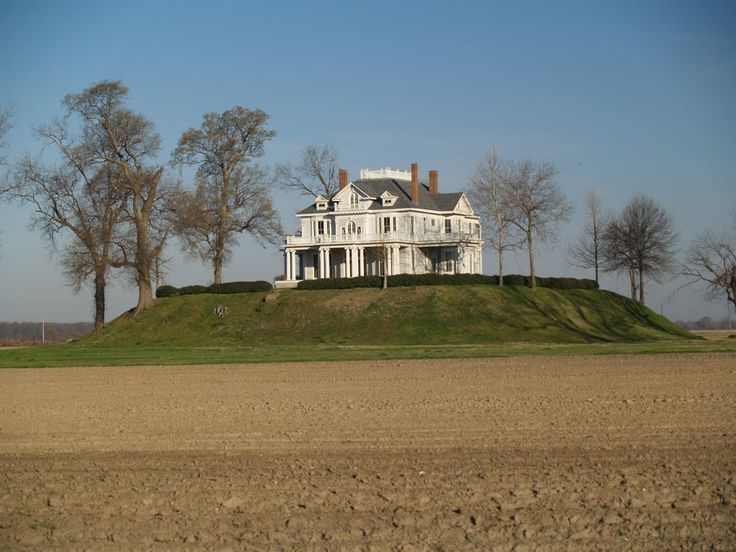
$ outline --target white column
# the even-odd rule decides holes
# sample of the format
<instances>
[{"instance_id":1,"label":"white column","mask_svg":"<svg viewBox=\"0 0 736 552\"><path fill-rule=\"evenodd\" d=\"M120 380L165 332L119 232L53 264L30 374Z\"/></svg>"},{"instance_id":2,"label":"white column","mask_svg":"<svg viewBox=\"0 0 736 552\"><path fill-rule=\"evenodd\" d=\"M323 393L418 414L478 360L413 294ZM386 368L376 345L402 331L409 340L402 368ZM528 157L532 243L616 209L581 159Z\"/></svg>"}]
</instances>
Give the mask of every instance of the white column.
<instances>
[{"instance_id":1,"label":"white column","mask_svg":"<svg viewBox=\"0 0 736 552\"><path fill-rule=\"evenodd\" d=\"M318 278L324 278L324 259L325 257L323 248L319 248L319 255Z\"/></svg>"},{"instance_id":2,"label":"white column","mask_svg":"<svg viewBox=\"0 0 736 552\"><path fill-rule=\"evenodd\" d=\"M400 246L396 245L397 246L393 246L392 262L392 274L400 274Z\"/></svg>"},{"instance_id":3,"label":"white column","mask_svg":"<svg viewBox=\"0 0 736 552\"><path fill-rule=\"evenodd\" d=\"M359 250L359 276L365 276L365 266L364 251L364 247L360 247Z\"/></svg>"},{"instance_id":4,"label":"white column","mask_svg":"<svg viewBox=\"0 0 736 552\"><path fill-rule=\"evenodd\" d=\"M298 279L297 264L297 251L293 249L292 254L292 276L294 280Z\"/></svg>"},{"instance_id":5,"label":"white column","mask_svg":"<svg viewBox=\"0 0 736 552\"><path fill-rule=\"evenodd\" d=\"M288 276L289 268L289 252L286 248L284 251L284 279L289 280Z\"/></svg>"},{"instance_id":6,"label":"white column","mask_svg":"<svg viewBox=\"0 0 736 552\"><path fill-rule=\"evenodd\" d=\"M326 247L325 252L325 277L330 279L331 275L331 269L330 262L331 264L330 253L330 249Z\"/></svg>"}]
</instances>

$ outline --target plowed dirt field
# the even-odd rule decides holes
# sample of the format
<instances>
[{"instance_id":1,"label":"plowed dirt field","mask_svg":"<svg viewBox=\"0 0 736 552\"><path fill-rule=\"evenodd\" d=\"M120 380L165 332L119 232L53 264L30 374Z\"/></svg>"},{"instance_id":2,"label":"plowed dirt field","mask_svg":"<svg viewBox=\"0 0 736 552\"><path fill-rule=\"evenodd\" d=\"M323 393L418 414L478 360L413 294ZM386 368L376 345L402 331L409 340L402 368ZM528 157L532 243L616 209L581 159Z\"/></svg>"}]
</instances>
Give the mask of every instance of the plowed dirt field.
<instances>
[{"instance_id":1,"label":"plowed dirt field","mask_svg":"<svg viewBox=\"0 0 736 552\"><path fill-rule=\"evenodd\" d=\"M700 355L533 357L473 360L396 361L266 365L0 370L0 550L25 550L732 550L736 550L736 354Z\"/></svg>"}]
</instances>

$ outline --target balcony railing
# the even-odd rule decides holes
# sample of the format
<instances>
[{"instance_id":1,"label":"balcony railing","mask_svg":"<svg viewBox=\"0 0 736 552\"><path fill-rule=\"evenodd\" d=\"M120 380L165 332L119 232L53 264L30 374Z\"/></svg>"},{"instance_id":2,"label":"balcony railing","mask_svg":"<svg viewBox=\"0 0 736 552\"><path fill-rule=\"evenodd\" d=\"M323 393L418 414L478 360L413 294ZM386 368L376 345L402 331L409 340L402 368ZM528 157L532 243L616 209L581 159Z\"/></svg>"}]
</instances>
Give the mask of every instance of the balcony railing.
<instances>
[{"instance_id":1,"label":"balcony railing","mask_svg":"<svg viewBox=\"0 0 736 552\"><path fill-rule=\"evenodd\" d=\"M358 243L369 244L394 243L412 243L419 244L442 243L472 242L481 240L480 232L424 233L414 234L397 232L389 232L380 234L373 233L369 234L321 235L309 237L294 235L286 236L285 245L304 246L312 245L333 244L337 245Z\"/></svg>"}]
</instances>

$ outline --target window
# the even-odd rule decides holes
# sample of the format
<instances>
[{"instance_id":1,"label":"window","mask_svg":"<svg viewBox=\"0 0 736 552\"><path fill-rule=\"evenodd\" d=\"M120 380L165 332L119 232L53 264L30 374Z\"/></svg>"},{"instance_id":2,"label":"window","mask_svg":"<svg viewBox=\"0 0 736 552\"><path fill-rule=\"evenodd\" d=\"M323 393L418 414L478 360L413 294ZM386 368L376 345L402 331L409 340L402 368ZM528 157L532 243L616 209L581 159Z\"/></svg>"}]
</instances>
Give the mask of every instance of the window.
<instances>
[{"instance_id":1,"label":"window","mask_svg":"<svg viewBox=\"0 0 736 552\"><path fill-rule=\"evenodd\" d=\"M318 221L317 224L317 234L320 235L324 235L325 231L325 226L324 221Z\"/></svg>"},{"instance_id":2,"label":"window","mask_svg":"<svg viewBox=\"0 0 736 552\"><path fill-rule=\"evenodd\" d=\"M389 217L384 217L383 222L383 232L386 233L390 233L391 231L391 218Z\"/></svg>"},{"instance_id":3,"label":"window","mask_svg":"<svg viewBox=\"0 0 736 552\"><path fill-rule=\"evenodd\" d=\"M410 216L409 225L409 231L410 235L414 235L414 217L412 216Z\"/></svg>"},{"instance_id":4,"label":"window","mask_svg":"<svg viewBox=\"0 0 736 552\"><path fill-rule=\"evenodd\" d=\"M397 222L396 217L393 217L393 231L396 232L397 230Z\"/></svg>"},{"instance_id":5,"label":"window","mask_svg":"<svg viewBox=\"0 0 736 552\"><path fill-rule=\"evenodd\" d=\"M350 195L350 208L353 209L357 209L359 206L359 200L358 196L356 192L352 192Z\"/></svg>"},{"instance_id":6,"label":"window","mask_svg":"<svg viewBox=\"0 0 736 552\"><path fill-rule=\"evenodd\" d=\"M450 219L445 219L445 233L451 233L452 231L452 220Z\"/></svg>"},{"instance_id":7,"label":"window","mask_svg":"<svg viewBox=\"0 0 736 552\"><path fill-rule=\"evenodd\" d=\"M354 234L355 232L356 225L355 224L353 221L350 221L347 226L347 233L350 235Z\"/></svg>"},{"instance_id":8,"label":"window","mask_svg":"<svg viewBox=\"0 0 736 552\"><path fill-rule=\"evenodd\" d=\"M327 209L327 202L318 202L316 206L317 209L319 210L323 210Z\"/></svg>"}]
</instances>

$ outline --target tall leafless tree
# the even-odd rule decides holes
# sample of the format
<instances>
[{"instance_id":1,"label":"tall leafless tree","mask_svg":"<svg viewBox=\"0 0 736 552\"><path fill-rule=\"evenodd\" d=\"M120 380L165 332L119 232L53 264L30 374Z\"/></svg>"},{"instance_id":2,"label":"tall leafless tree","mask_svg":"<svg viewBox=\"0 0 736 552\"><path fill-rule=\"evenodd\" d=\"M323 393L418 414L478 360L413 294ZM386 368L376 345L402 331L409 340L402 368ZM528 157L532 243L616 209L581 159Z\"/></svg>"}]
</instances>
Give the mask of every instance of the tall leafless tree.
<instances>
[{"instance_id":1,"label":"tall leafless tree","mask_svg":"<svg viewBox=\"0 0 736 552\"><path fill-rule=\"evenodd\" d=\"M726 300L736 308L736 215L734 215L733 227L731 232L718 233L706 231L698 235L688 248L680 271L682 275L688 278L690 283L705 283L707 287L707 296L713 300L720 300L725 296Z\"/></svg>"},{"instance_id":2,"label":"tall leafless tree","mask_svg":"<svg viewBox=\"0 0 736 552\"><path fill-rule=\"evenodd\" d=\"M638 301L643 305L645 301L645 276L658 281L666 274L674 269L674 247L677 237L672 220L668 213L647 196L638 195L627 203L621 214L613 218L603 235L604 265L607 271L629 272L633 300L638 286Z\"/></svg>"},{"instance_id":3,"label":"tall leafless tree","mask_svg":"<svg viewBox=\"0 0 736 552\"><path fill-rule=\"evenodd\" d=\"M295 165L289 163L277 165L275 173L276 182L284 189L297 191L301 194L316 197L320 195L326 198L332 197L338 190L339 163L337 150L333 146L325 145L321 146L315 145L309 145L302 151L299 163Z\"/></svg>"},{"instance_id":4,"label":"tall leafless tree","mask_svg":"<svg viewBox=\"0 0 736 552\"><path fill-rule=\"evenodd\" d=\"M491 149L477 166L475 174L471 179L468 194L471 201L476 208L487 229L485 233L488 243L498 255L499 286L503 286L504 268L504 252L519 248L523 244L523 240L516 231L517 227L513 225L514 207L510 201L511 179L513 172L513 164L503 160L495 149Z\"/></svg>"},{"instance_id":5,"label":"tall leafless tree","mask_svg":"<svg viewBox=\"0 0 736 552\"><path fill-rule=\"evenodd\" d=\"M576 240L569 244L568 251L572 264L581 268L594 270L596 284L599 283L599 273L602 263L603 246L602 242L604 232L608 223L608 216L602 208L598 194L592 189L586 196L586 219L581 233Z\"/></svg>"},{"instance_id":6,"label":"tall leafless tree","mask_svg":"<svg viewBox=\"0 0 736 552\"><path fill-rule=\"evenodd\" d=\"M558 173L555 167L548 163L538 163L530 160L513 164L509 173L508 200L513 209L510 221L522 233L527 245L530 269L531 288L536 288L536 279L534 257L534 243L555 241L560 224L569 220L573 207L563 195L555 179Z\"/></svg>"},{"instance_id":7,"label":"tall leafless tree","mask_svg":"<svg viewBox=\"0 0 736 552\"><path fill-rule=\"evenodd\" d=\"M61 165L49 167L27 155L17 163L11 177L9 193L12 198L30 205L33 209L32 226L40 231L52 249L58 253L67 281L78 293L83 283L91 280L94 288L95 328L100 328L105 322L106 292L109 270L115 262L114 244L125 210L126 192L118 187L118 177L110 165L97 166L90 164L83 151L68 137L66 125L59 124L39 129L38 133L57 149L64 161ZM71 240L64 239L71 234Z\"/></svg>"},{"instance_id":8,"label":"tall leafless tree","mask_svg":"<svg viewBox=\"0 0 736 552\"><path fill-rule=\"evenodd\" d=\"M79 93L66 95L64 102L66 109L80 118L83 140L80 148L93 164L109 165L119 178L119 187L128 193L130 221L134 232L134 240L128 243L132 249L126 252L120 265L131 270L138 289L138 301L132 312L136 314L154 305L151 281L155 260L160 254L167 231L157 232L158 240L151 240L151 229L155 224L162 225L163 221L157 218L157 209L164 194L162 188L163 167L154 162L160 148L160 137L149 120L125 106L129 89L120 81L99 81Z\"/></svg>"},{"instance_id":9,"label":"tall leafless tree","mask_svg":"<svg viewBox=\"0 0 736 552\"><path fill-rule=\"evenodd\" d=\"M191 128L183 133L172 157L173 163L197 165L195 191L185 193L176 211L176 230L186 250L198 254L202 259L212 263L215 283L222 283L222 270L240 233L249 232L259 241L275 243L282 234L278 213L273 205L270 192L270 180L266 170L254 164L253 160L263 155L265 142L274 136L275 132L267 128L268 115L262 110L251 110L237 106L222 113L206 113L199 129Z\"/></svg>"},{"instance_id":10,"label":"tall leafless tree","mask_svg":"<svg viewBox=\"0 0 736 552\"><path fill-rule=\"evenodd\" d=\"M635 249L631 244L631 240L626 225L618 215L611 218L603 229L602 240L602 267L604 271L625 274L629 277L630 291L630 296L633 301L637 301L639 285Z\"/></svg>"}]
</instances>

